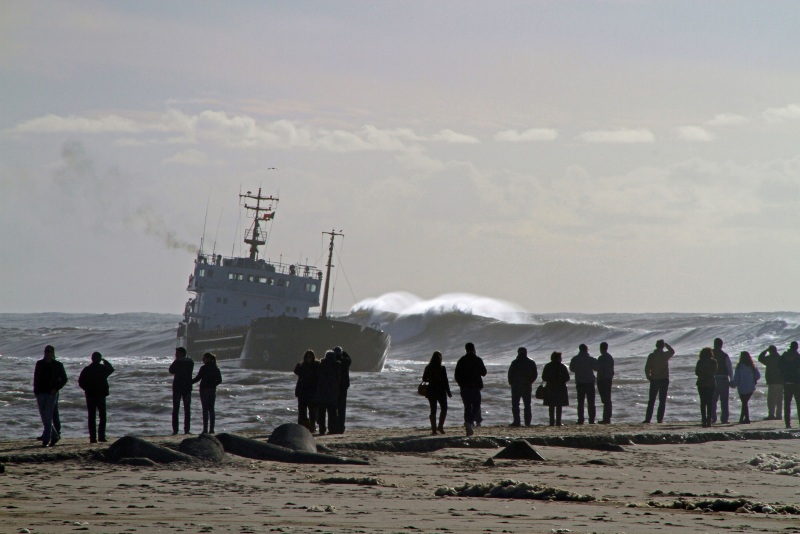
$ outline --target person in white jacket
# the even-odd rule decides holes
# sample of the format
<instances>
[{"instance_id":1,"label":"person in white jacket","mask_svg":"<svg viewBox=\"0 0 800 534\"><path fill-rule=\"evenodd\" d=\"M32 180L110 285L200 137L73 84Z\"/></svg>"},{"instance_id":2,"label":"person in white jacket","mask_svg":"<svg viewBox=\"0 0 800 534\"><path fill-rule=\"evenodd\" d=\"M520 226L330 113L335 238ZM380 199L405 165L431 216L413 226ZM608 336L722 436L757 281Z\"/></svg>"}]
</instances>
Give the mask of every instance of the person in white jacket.
<instances>
[{"instance_id":1,"label":"person in white jacket","mask_svg":"<svg viewBox=\"0 0 800 534\"><path fill-rule=\"evenodd\" d=\"M756 387L756 383L761 377L760 373L755 366L750 353L746 351L742 351L734 372L733 380L731 381L730 388L736 387L741 401L741 412L739 422L741 424L750 424L749 411L748 403Z\"/></svg>"}]
</instances>

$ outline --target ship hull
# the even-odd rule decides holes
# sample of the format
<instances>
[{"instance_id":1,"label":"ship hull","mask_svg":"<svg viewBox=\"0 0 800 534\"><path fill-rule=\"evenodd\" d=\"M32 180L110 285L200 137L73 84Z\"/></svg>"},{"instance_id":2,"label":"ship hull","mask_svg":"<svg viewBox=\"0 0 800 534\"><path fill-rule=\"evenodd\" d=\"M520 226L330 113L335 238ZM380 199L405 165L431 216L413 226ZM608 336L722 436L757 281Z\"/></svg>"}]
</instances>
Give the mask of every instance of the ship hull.
<instances>
[{"instance_id":1,"label":"ship hull","mask_svg":"<svg viewBox=\"0 0 800 534\"><path fill-rule=\"evenodd\" d=\"M204 353L208 352L213 353L218 360L240 359L249 328L245 327L234 327L207 332L199 331L190 332L186 337L179 337L179 343L185 347L189 356L196 360L200 361Z\"/></svg>"},{"instance_id":2,"label":"ship hull","mask_svg":"<svg viewBox=\"0 0 800 534\"><path fill-rule=\"evenodd\" d=\"M325 356L325 352L339 346L351 356L352 360L350 370L356 372L380 372L383 368L390 344L390 338L385 332L353 323L329 319L282 317L267 317L254 320L248 331L240 359L241 367L253 369L267 369L281 371L292 371L297 363L301 361L306 350L313 350L319 359Z\"/></svg>"}]
</instances>

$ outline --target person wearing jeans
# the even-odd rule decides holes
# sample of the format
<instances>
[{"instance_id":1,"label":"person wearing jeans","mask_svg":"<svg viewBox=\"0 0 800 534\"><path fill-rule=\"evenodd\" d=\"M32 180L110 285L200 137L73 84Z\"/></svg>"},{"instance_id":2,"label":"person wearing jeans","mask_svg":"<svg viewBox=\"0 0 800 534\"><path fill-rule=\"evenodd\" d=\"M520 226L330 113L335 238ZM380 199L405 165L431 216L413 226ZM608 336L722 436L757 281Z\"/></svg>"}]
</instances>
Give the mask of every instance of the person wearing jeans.
<instances>
[{"instance_id":1,"label":"person wearing jeans","mask_svg":"<svg viewBox=\"0 0 800 534\"><path fill-rule=\"evenodd\" d=\"M675 353L671 346L662 339L656 341L656 350L649 354L645 366L645 374L650 383L648 402L644 424L649 424L651 422L656 396L659 400L657 416L657 422L661 423L665 414L666 404L669 382L669 361Z\"/></svg>"},{"instance_id":2,"label":"person wearing jeans","mask_svg":"<svg viewBox=\"0 0 800 534\"><path fill-rule=\"evenodd\" d=\"M486 368L482 359L476 355L474 343L468 342L465 346L466 354L459 359L456 365L454 376L460 388L460 392L464 408L464 424L467 437L474 433L474 427L479 425L482 419L480 414L481 400L481 390L483 386L482 377L487 375Z\"/></svg>"},{"instance_id":3,"label":"person wearing jeans","mask_svg":"<svg viewBox=\"0 0 800 534\"><path fill-rule=\"evenodd\" d=\"M59 397L59 392L64 386L68 380L63 364L55 359L55 348L48 344L44 349L44 355L42 359L37 361L35 367L33 385L43 427L43 432L41 439L43 447L54 446L60 439L60 433L54 422L54 417L57 412L57 408Z\"/></svg>"},{"instance_id":4,"label":"person wearing jeans","mask_svg":"<svg viewBox=\"0 0 800 534\"><path fill-rule=\"evenodd\" d=\"M717 372L715 376L715 388L712 401L712 410L711 417L712 423L716 423L717 419L717 404L719 401L720 409L720 422L726 425L729 421L729 391L731 382L733 378L733 370L729 355L722 350L723 342L719 337L714 340L714 347L713 352L714 358L717 363Z\"/></svg>"}]
</instances>

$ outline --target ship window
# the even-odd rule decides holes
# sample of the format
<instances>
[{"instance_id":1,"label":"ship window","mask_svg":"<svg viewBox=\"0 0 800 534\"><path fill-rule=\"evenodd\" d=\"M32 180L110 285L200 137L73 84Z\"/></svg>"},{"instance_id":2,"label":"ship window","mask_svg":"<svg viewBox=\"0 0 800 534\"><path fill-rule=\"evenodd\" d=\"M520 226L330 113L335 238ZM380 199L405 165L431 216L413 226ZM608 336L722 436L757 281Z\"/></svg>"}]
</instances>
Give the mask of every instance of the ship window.
<instances>
[{"instance_id":1,"label":"ship window","mask_svg":"<svg viewBox=\"0 0 800 534\"><path fill-rule=\"evenodd\" d=\"M274 279L270 278L268 280L268 285L272 286L273 284L274 286Z\"/></svg>"},{"instance_id":2,"label":"ship window","mask_svg":"<svg viewBox=\"0 0 800 534\"><path fill-rule=\"evenodd\" d=\"M267 278L265 277L259 277L258 280L259 283L265 284L267 282Z\"/></svg>"},{"instance_id":3,"label":"ship window","mask_svg":"<svg viewBox=\"0 0 800 534\"><path fill-rule=\"evenodd\" d=\"M240 274L236 275L236 279L239 281L243 281L244 280L244 276L245 275Z\"/></svg>"},{"instance_id":4,"label":"ship window","mask_svg":"<svg viewBox=\"0 0 800 534\"><path fill-rule=\"evenodd\" d=\"M309 292L316 292L317 287L316 284L306 284L305 287L306 291Z\"/></svg>"},{"instance_id":5,"label":"ship window","mask_svg":"<svg viewBox=\"0 0 800 534\"><path fill-rule=\"evenodd\" d=\"M205 275L205 269L199 269L198 272L198 277L204 277Z\"/></svg>"},{"instance_id":6,"label":"ship window","mask_svg":"<svg viewBox=\"0 0 800 534\"><path fill-rule=\"evenodd\" d=\"M236 275L233 273L229 273L228 277L230 281L231 280L235 280L236 279Z\"/></svg>"},{"instance_id":7,"label":"ship window","mask_svg":"<svg viewBox=\"0 0 800 534\"><path fill-rule=\"evenodd\" d=\"M256 280L254 276L249 274L247 278L248 282L255 282Z\"/></svg>"}]
</instances>

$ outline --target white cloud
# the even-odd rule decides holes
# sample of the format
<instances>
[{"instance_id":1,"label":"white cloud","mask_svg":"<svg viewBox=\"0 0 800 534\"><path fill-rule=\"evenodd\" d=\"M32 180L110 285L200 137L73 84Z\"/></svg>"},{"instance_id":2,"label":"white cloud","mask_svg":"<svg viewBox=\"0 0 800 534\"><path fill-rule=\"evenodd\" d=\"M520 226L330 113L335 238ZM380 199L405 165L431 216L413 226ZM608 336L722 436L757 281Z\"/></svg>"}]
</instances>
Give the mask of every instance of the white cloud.
<instances>
[{"instance_id":1,"label":"white cloud","mask_svg":"<svg viewBox=\"0 0 800 534\"><path fill-rule=\"evenodd\" d=\"M781 108L769 108L762 113L762 117L769 122L781 122L787 120L791 120L800 119L800 105L796 104L791 104Z\"/></svg>"},{"instance_id":2,"label":"white cloud","mask_svg":"<svg viewBox=\"0 0 800 534\"><path fill-rule=\"evenodd\" d=\"M450 129L444 129L431 137L431 140L435 141L439 141L457 144L477 144L481 142L478 139L472 136L458 133Z\"/></svg>"},{"instance_id":3,"label":"white cloud","mask_svg":"<svg viewBox=\"0 0 800 534\"><path fill-rule=\"evenodd\" d=\"M494 140L498 142L520 142L543 141L548 141L556 139L558 135L557 131L552 129L536 128L532 128L524 131L512 130L506 130L498 132L494 135Z\"/></svg>"},{"instance_id":4,"label":"white cloud","mask_svg":"<svg viewBox=\"0 0 800 534\"><path fill-rule=\"evenodd\" d=\"M712 141L717 137L713 133L699 126L683 126L676 129L679 138L686 141L693 142L705 142Z\"/></svg>"},{"instance_id":5,"label":"white cloud","mask_svg":"<svg viewBox=\"0 0 800 534\"><path fill-rule=\"evenodd\" d=\"M726 113L721 114L717 114L711 119L706 122L707 125L712 126L723 126L745 124L749 122L749 119L741 115Z\"/></svg>"},{"instance_id":6,"label":"white cloud","mask_svg":"<svg viewBox=\"0 0 800 534\"><path fill-rule=\"evenodd\" d=\"M653 133L646 129L621 129L619 130L599 130L583 132L577 138L583 141L590 143L651 143L655 141L655 137Z\"/></svg>"}]
</instances>

